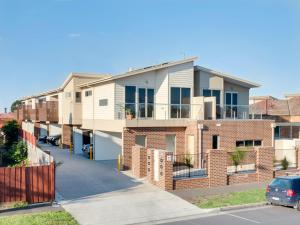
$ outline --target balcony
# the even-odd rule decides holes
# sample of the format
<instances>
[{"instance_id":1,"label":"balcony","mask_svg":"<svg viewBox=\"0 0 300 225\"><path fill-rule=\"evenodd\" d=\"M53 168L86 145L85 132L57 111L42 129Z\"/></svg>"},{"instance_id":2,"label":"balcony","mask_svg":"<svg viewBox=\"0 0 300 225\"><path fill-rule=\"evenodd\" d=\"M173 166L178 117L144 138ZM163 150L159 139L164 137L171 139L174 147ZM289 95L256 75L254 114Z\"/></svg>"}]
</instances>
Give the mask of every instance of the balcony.
<instances>
[{"instance_id":1,"label":"balcony","mask_svg":"<svg viewBox=\"0 0 300 225\"><path fill-rule=\"evenodd\" d=\"M120 120L189 120L187 119L196 120L209 120L220 119L224 120L228 119L235 120L262 119L261 113L249 114L249 105L225 105L225 106L209 104L162 104L158 103L152 104L141 104L135 103L126 104L122 103L120 104L116 104L116 118Z\"/></svg>"},{"instance_id":2,"label":"balcony","mask_svg":"<svg viewBox=\"0 0 300 225\"><path fill-rule=\"evenodd\" d=\"M48 102L43 102L38 104L38 112L39 120L43 122L58 122L58 101L46 101Z\"/></svg>"},{"instance_id":3,"label":"balcony","mask_svg":"<svg viewBox=\"0 0 300 225\"><path fill-rule=\"evenodd\" d=\"M33 110L32 105L28 105L30 106L27 106L27 114L28 120L33 121L38 121L39 119L39 115L37 105L36 106L35 110L34 108Z\"/></svg>"}]
</instances>

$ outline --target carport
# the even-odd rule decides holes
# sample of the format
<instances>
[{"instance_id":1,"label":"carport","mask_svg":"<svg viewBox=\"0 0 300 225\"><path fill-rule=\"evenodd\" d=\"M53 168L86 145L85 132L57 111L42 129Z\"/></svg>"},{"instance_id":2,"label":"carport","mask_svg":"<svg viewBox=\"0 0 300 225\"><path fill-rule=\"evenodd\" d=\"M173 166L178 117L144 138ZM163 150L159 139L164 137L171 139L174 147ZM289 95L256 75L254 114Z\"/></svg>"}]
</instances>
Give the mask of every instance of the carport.
<instances>
[{"instance_id":1,"label":"carport","mask_svg":"<svg viewBox=\"0 0 300 225\"><path fill-rule=\"evenodd\" d=\"M80 129L76 127L73 127L73 143L74 153L77 154L82 154L82 148L84 144L90 144L92 141L92 131L90 130L86 130Z\"/></svg>"}]
</instances>

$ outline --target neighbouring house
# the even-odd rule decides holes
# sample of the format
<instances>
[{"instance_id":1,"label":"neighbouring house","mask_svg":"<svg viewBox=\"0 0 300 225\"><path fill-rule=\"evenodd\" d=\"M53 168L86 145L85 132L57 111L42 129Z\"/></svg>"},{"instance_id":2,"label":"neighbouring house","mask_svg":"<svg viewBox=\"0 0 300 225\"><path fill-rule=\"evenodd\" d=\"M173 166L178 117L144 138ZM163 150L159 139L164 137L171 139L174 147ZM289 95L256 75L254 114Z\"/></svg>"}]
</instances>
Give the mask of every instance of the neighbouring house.
<instances>
[{"instance_id":1,"label":"neighbouring house","mask_svg":"<svg viewBox=\"0 0 300 225\"><path fill-rule=\"evenodd\" d=\"M43 136L47 136L62 135L62 147L70 147L73 141L73 129L81 126L81 108L82 110L81 101L82 97L81 94L81 90L76 86L82 83L100 79L105 77L108 75L97 74L71 73L60 87L57 89L31 96L22 98L22 105L20 105L15 113L16 119L22 123L22 128L27 134L32 135L36 138Z\"/></svg>"},{"instance_id":2,"label":"neighbouring house","mask_svg":"<svg viewBox=\"0 0 300 225\"><path fill-rule=\"evenodd\" d=\"M0 129L4 126L6 122L11 121L15 118L15 117L14 113L1 113L0 116Z\"/></svg>"}]
</instances>

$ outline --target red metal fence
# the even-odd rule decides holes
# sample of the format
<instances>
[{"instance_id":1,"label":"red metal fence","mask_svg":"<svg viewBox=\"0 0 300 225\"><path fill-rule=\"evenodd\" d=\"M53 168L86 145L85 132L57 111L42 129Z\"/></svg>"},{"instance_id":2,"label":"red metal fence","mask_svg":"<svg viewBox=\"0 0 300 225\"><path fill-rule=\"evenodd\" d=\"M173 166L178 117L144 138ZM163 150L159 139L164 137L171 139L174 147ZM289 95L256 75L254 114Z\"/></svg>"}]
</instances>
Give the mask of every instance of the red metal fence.
<instances>
[{"instance_id":1,"label":"red metal fence","mask_svg":"<svg viewBox=\"0 0 300 225\"><path fill-rule=\"evenodd\" d=\"M31 204L33 203L50 202L54 201L55 197L55 167L54 163L49 164L51 165L46 165L26 167L4 167L0 168L0 202L14 202L25 201Z\"/></svg>"}]
</instances>

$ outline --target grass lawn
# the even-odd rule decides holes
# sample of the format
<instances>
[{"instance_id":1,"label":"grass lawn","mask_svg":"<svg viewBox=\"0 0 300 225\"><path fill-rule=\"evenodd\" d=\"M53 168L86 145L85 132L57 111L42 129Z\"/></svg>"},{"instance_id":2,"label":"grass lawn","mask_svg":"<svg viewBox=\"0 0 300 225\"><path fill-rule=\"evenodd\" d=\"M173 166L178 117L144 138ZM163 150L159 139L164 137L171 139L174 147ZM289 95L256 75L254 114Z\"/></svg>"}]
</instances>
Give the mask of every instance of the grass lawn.
<instances>
[{"instance_id":1,"label":"grass lawn","mask_svg":"<svg viewBox=\"0 0 300 225\"><path fill-rule=\"evenodd\" d=\"M57 211L59 212L47 212L31 214L21 215L10 216L4 217L0 217L0 225L78 225L78 224L72 216L66 212L62 211Z\"/></svg>"},{"instance_id":2,"label":"grass lawn","mask_svg":"<svg viewBox=\"0 0 300 225\"><path fill-rule=\"evenodd\" d=\"M247 191L225 194L206 197L201 197L196 200L195 203L198 207L203 208L216 208L230 206L247 204L254 203L258 203L266 201L265 194L265 189L255 189Z\"/></svg>"}]
</instances>

